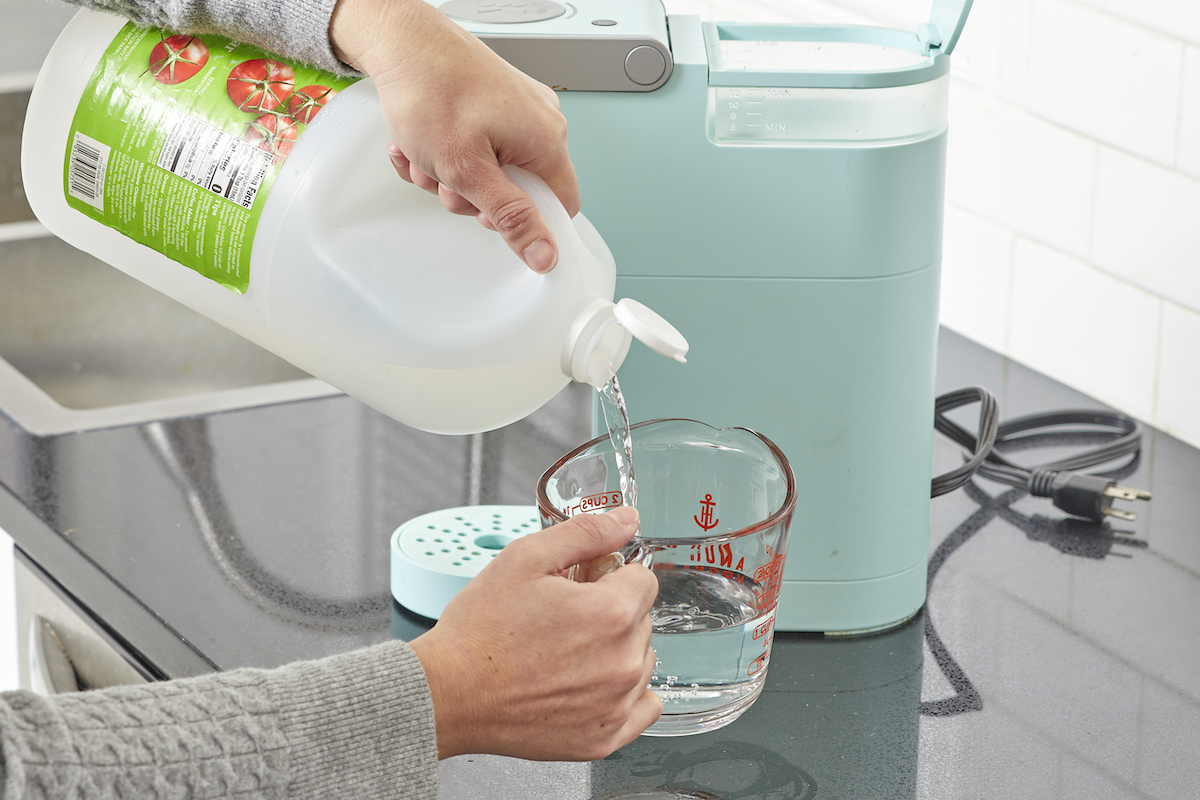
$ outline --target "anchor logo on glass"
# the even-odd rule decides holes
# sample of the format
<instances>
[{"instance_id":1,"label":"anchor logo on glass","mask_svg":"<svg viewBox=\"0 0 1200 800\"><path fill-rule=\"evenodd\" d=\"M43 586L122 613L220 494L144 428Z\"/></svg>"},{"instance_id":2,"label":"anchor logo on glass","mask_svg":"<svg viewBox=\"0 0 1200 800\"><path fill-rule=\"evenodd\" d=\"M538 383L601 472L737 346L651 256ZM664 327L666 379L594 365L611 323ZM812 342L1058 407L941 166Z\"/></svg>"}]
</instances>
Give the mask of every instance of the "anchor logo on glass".
<instances>
[{"instance_id":1,"label":"anchor logo on glass","mask_svg":"<svg viewBox=\"0 0 1200 800\"><path fill-rule=\"evenodd\" d=\"M693 518L697 525L706 531L711 530L719 523L719 519L714 518L713 513L715 506L715 502L710 494L706 494L704 500L700 501L701 509L699 516L694 515Z\"/></svg>"}]
</instances>

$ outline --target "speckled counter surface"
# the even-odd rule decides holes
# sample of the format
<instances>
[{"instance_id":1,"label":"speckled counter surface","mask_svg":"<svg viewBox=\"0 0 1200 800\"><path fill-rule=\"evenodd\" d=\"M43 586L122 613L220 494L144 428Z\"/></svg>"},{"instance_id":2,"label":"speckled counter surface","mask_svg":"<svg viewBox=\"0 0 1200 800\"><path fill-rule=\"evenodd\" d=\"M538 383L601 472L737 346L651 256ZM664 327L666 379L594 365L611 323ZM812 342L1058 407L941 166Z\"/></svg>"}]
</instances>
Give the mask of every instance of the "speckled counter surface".
<instances>
[{"instance_id":1,"label":"speckled counter surface","mask_svg":"<svg viewBox=\"0 0 1200 800\"><path fill-rule=\"evenodd\" d=\"M1050 504L983 481L933 502L931 592L923 615L897 630L843 641L802 634L777 634L765 694L743 718L719 732L677 739L641 739L601 763L536 764L492 757L461 757L443 763L443 798L529 798L710 797L738 800L801 798L1197 798L1200 792L1200 452L1160 432L1147 430L1141 463L1123 482L1155 493L1134 524L1097 525L1064 519ZM439 437L412 432L343 396L54 438L29 437L0 415L0 522L22 550L124 640L154 674L171 677L242 666L269 666L417 633L424 623L396 607L388 597L388 536L398 524L423 512L469 502L529 504L538 473L588 434L587 394L569 392L527 421L482 438ZM998 395L1002 417L1100 404L946 332L940 344L938 391L979 383ZM956 449L938 437L934 460L938 472L960 462Z\"/></svg>"}]
</instances>

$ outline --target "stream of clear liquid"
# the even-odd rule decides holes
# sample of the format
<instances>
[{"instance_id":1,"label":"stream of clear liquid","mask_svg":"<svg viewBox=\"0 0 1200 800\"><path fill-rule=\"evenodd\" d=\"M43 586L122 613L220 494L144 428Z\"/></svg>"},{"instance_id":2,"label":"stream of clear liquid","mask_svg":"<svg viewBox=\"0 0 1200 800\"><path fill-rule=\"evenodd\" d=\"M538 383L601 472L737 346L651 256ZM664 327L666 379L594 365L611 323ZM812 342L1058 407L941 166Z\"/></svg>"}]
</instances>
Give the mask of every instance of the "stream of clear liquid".
<instances>
[{"instance_id":1,"label":"stream of clear liquid","mask_svg":"<svg viewBox=\"0 0 1200 800\"><path fill-rule=\"evenodd\" d=\"M619 487L623 496L623 505L637 507L637 490L633 459L633 450L628 413L618 380L615 375L608 383L597 389L610 440L614 448L619 477ZM620 550L627 563L635 561L649 566L649 553L641 545L640 536L636 536Z\"/></svg>"},{"instance_id":2,"label":"stream of clear liquid","mask_svg":"<svg viewBox=\"0 0 1200 800\"><path fill-rule=\"evenodd\" d=\"M624 504L636 507L637 494L635 473L633 463L632 440L626 404L615 374L609 382L597 389L610 440L616 453L616 458L619 474L619 486L622 492Z\"/></svg>"}]
</instances>

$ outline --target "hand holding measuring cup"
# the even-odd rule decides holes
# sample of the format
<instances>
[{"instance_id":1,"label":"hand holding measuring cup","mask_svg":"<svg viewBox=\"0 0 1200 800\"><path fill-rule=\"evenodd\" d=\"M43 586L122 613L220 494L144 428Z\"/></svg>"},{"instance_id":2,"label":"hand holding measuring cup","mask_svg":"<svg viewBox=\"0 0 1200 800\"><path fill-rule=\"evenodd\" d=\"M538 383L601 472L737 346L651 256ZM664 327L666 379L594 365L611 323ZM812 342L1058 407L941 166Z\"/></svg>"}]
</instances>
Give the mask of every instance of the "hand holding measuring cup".
<instances>
[{"instance_id":1,"label":"hand holding measuring cup","mask_svg":"<svg viewBox=\"0 0 1200 800\"><path fill-rule=\"evenodd\" d=\"M580 583L565 578L570 566L603 558L625 544L639 528L635 510L621 508L612 513L577 519L521 538L509 545L447 605L435 627L411 643L427 674L434 706L439 758L468 753L489 753L538 760L594 760L604 757L635 738L661 715L661 701L647 688L655 663L649 614L658 586L650 570L632 564L598 576L594 582Z\"/></svg>"},{"instance_id":2,"label":"hand holding measuring cup","mask_svg":"<svg viewBox=\"0 0 1200 800\"><path fill-rule=\"evenodd\" d=\"M763 435L746 429L716 429L695 421L674 419L640 423L631 427L632 451L639 473L637 494L641 525L638 537L622 548L621 554L640 556L658 578L659 592L650 614L658 660L651 687L663 701L663 715L645 734L665 736L693 734L729 725L751 706L764 687L791 519L795 504L795 477L783 453ZM537 485L538 512L545 526L591 516L593 509L624 503L621 462L608 436L602 436L573 450L548 469ZM586 564L588 574L604 571L603 562Z\"/></svg>"}]
</instances>

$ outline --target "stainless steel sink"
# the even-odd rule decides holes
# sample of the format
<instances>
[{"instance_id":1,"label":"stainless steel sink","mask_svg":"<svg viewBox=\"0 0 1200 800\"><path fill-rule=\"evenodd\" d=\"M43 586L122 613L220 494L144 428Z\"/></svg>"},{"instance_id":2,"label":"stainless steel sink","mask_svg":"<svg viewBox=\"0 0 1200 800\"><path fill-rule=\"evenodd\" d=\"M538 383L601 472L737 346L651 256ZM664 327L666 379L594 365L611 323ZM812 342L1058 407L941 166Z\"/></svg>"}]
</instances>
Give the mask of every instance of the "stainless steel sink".
<instances>
[{"instance_id":1,"label":"stainless steel sink","mask_svg":"<svg viewBox=\"0 0 1200 800\"><path fill-rule=\"evenodd\" d=\"M36 223L25 223L18 232L32 237L12 236L18 226L0 226L0 235L8 231L8 241L0 241L0 411L34 434L47 435L195 415L333 394L338 391L250 342L103 263L44 233Z\"/></svg>"}]
</instances>

